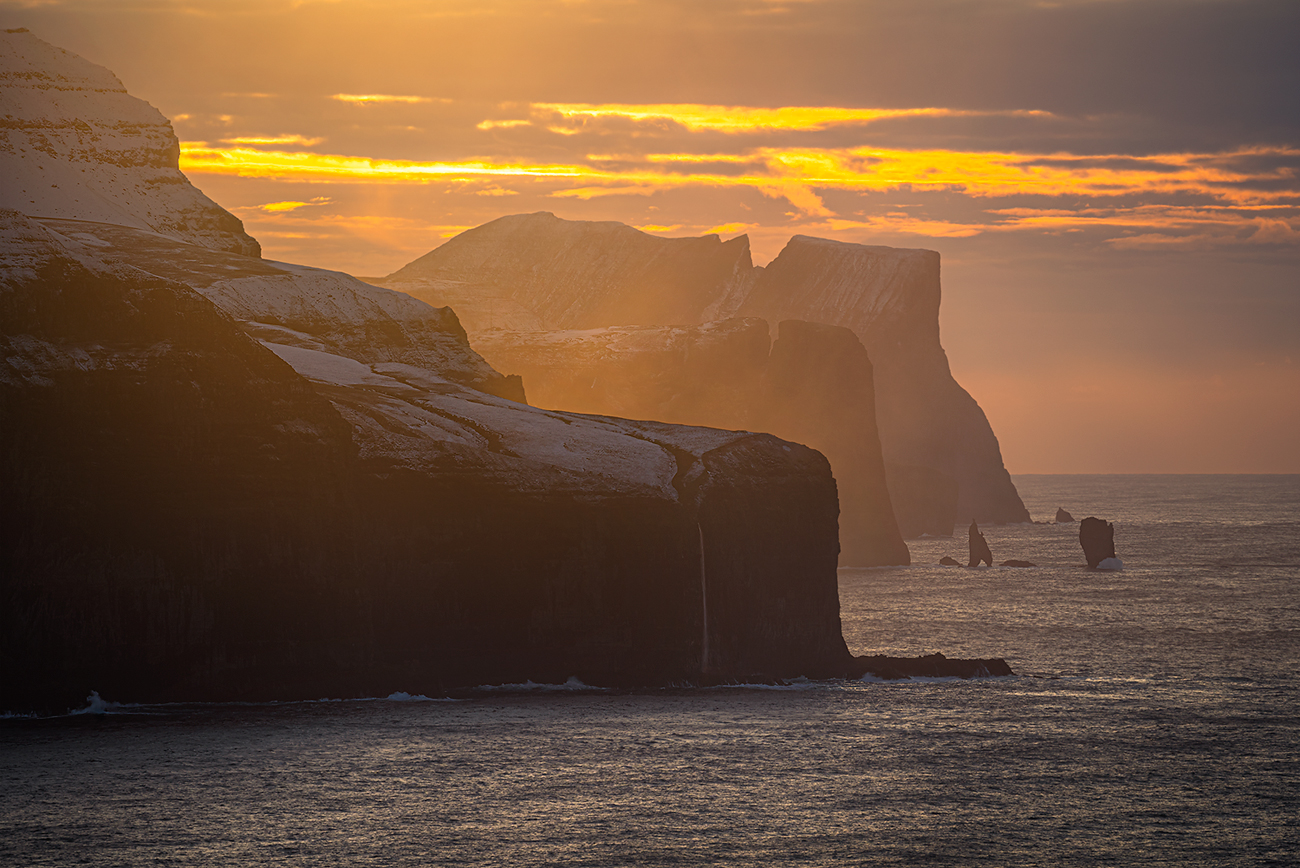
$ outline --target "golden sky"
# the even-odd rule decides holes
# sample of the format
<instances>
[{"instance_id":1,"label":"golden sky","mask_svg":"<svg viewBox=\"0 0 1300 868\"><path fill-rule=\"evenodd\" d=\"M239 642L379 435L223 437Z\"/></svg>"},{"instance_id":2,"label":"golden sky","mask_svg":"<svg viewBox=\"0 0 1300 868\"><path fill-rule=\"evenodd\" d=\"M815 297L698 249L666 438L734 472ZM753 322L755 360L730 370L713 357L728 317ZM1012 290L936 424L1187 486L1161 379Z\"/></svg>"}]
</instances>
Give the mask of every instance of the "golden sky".
<instances>
[{"instance_id":1,"label":"golden sky","mask_svg":"<svg viewBox=\"0 0 1300 868\"><path fill-rule=\"evenodd\" d=\"M385 275L464 229L508 213L547 210L570 219L613 219L663 235L749 234L757 265L770 260L792 233L941 251L944 267L943 339L957 378L985 407L1014 472L1300 472L1300 235L1300 62L1294 49L1300 6L1259 0L714 0L500 0L496 2L313 0L0 0L0 19L106 66L171 118L182 143L181 166L198 186L242 219L270 257L371 275Z\"/></svg>"}]
</instances>

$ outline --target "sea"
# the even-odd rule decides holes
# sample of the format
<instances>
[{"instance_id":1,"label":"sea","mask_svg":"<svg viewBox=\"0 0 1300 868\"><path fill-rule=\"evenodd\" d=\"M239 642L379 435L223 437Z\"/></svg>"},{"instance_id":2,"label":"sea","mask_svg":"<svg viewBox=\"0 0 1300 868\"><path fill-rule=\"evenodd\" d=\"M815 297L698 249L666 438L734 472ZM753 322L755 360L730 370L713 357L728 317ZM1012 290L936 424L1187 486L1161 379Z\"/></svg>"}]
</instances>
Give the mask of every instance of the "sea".
<instances>
[{"instance_id":1,"label":"sea","mask_svg":"<svg viewBox=\"0 0 1300 868\"><path fill-rule=\"evenodd\" d=\"M1015 557L1036 567L939 567L940 556L966 559L966 535L910 541L912 566L840 571L844 637L853 653L1006 658L1015 676L975 680L819 681L624 692L567 684L488 685L457 698L408 696L245 705L131 705L131 697L92 697L81 713L55 718L0 718L0 865L182 866L685 866L728 865L1251 866L1300 864L1300 476L1023 476L1013 478L1036 524L982 527L997 562ZM1049 523L1058 508L1113 521L1121 572L1088 571L1073 524Z\"/></svg>"}]
</instances>

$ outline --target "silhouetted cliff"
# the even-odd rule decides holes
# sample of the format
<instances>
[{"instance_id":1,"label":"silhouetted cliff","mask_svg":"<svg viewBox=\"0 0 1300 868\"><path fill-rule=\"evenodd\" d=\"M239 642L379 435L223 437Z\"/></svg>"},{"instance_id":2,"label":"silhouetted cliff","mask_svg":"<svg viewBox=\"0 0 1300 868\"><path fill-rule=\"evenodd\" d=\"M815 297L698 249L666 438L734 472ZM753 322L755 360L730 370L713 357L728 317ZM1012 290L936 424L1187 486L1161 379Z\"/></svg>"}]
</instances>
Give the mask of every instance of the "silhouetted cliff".
<instances>
[{"instance_id":1,"label":"silhouetted cliff","mask_svg":"<svg viewBox=\"0 0 1300 868\"><path fill-rule=\"evenodd\" d=\"M184 285L131 268L104 264L35 223L7 211L0 222L0 405L4 418L0 463L7 514L0 530L0 703L8 709L76 703L92 689L119 699L264 699L422 691L486 682L580 678L592 684L659 684L686 680L843 674L849 661L839 629L836 577L836 495L828 464L817 452L772 437L548 412L478 392L406 363L360 363L308 336L282 331L282 342L257 342L206 299Z\"/></svg>"}]
</instances>

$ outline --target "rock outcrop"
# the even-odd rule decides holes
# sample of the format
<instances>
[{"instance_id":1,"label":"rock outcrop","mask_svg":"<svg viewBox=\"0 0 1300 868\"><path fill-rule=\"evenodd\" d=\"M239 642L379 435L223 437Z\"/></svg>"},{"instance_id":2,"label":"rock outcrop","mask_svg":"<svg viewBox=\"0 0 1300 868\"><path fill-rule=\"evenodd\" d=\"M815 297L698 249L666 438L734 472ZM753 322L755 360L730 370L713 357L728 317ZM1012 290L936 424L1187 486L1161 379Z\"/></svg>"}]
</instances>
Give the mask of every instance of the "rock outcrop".
<instances>
[{"instance_id":1,"label":"rock outcrop","mask_svg":"<svg viewBox=\"0 0 1300 868\"><path fill-rule=\"evenodd\" d=\"M167 118L147 103L128 94L114 73L39 39L24 29L0 31L0 171L6 181L0 188L0 207L44 218L68 218L134 227L211 249L229 251L255 257L261 254L259 244L245 233L242 223L195 188L178 168L179 143Z\"/></svg>"},{"instance_id":2,"label":"rock outcrop","mask_svg":"<svg viewBox=\"0 0 1300 868\"><path fill-rule=\"evenodd\" d=\"M996 523L1029 521L1029 517L1003 465L997 441L980 407L952 378L939 338L939 257L936 252L845 244L797 235L767 268L752 268L745 236L723 243L716 238L660 239L619 224L570 222L545 213L502 218L459 235L380 282L436 304L453 304L488 361L504 370L521 370L516 358L496 357L496 348L513 342L493 332L522 333L629 325L694 326L735 316L765 320L774 331L786 320L842 326L852 331L866 348L874 368L877 422L891 499L902 535L951 534L958 516ZM533 395L548 392L550 383L525 372L525 383ZM544 349L552 360L564 345Z\"/></svg>"},{"instance_id":3,"label":"rock outcrop","mask_svg":"<svg viewBox=\"0 0 1300 868\"><path fill-rule=\"evenodd\" d=\"M832 463L839 490L841 565L870 566L910 563L910 555L899 534L885 484L875 420L872 366L861 343L848 329L793 321L780 323L778 340L771 342L765 321L737 318L694 327L617 327L587 330L527 332L488 331L475 338L476 346L503 368L518 372L534 387L530 398L538 406L695 425L766 432L819 449Z\"/></svg>"},{"instance_id":4,"label":"rock outcrop","mask_svg":"<svg viewBox=\"0 0 1300 868\"><path fill-rule=\"evenodd\" d=\"M1114 542L1114 525L1104 520L1094 517L1087 517L1080 522L1079 539L1089 568L1096 569L1104 560L1116 558Z\"/></svg>"},{"instance_id":5,"label":"rock outcrop","mask_svg":"<svg viewBox=\"0 0 1300 868\"><path fill-rule=\"evenodd\" d=\"M1075 520L1072 515L1063 508L1058 507L1054 520L1057 523L1073 523Z\"/></svg>"}]
</instances>

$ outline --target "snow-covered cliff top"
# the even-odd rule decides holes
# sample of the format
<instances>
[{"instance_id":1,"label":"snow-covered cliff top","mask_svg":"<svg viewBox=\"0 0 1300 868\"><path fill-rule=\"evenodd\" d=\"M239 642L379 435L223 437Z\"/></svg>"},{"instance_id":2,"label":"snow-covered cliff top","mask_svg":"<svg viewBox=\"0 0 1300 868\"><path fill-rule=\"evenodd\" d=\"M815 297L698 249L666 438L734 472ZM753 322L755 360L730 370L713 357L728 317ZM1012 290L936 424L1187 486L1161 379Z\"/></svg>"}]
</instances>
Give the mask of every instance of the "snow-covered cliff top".
<instances>
[{"instance_id":1,"label":"snow-covered cliff top","mask_svg":"<svg viewBox=\"0 0 1300 868\"><path fill-rule=\"evenodd\" d=\"M887 325L893 331L903 318L928 334L932 325L933 338L937 343L940 294L940 259L937 251L864 245L796 235L763 271L739 309L737 315L767 318L774 328L783 320L794 319L849 327L871 347L874 329Z\"/></svg>"},{"instance_id":2,"label":"snow-covered cliff top","mask_svg":"<svg viewBox=\"0 0 1300 868\"><path fill-rule=\"evenodd\" d=\"M195 188L178 169L179 144L168 120L151 105L130 95L112 72L47 43L24 30L0 30L0 172L6 179L0 190L0 206L32 216L88 220L146 229L205 247L258 256L259 244L244 232L242 223Z\"/></svg>"}]
</instances>

